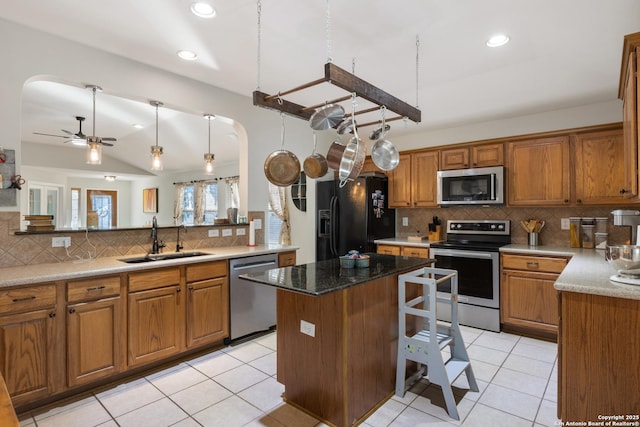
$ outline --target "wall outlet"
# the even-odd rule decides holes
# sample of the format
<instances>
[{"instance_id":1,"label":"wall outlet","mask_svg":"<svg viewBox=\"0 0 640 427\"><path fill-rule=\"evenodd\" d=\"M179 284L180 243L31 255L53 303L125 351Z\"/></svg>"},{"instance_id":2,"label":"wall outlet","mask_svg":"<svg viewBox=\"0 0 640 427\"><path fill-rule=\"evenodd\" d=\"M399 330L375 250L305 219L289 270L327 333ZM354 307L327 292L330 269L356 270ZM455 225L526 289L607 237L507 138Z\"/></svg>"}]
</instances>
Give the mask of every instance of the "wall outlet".
<instances>
[{"instance_id":1,"label":"wall outlet","mask_svg":"<svg viewBox=\"0 0 640 427\"><path fill-rule=\"evenodd\" d=\"M53 237L52 240L52 247L62 247L67 248L71 246L71 238L69 237Z\"/></svg>"},{"instance_id":2,"label":"wall outlet","mask_svg":"<svg viewBox=\"0 0 640 427\"><path fill-rule=\"evenodd\" d=\"M300 332L309 336L314 337L315 337L315 324L302 320L301 319L300 326Z\"/></svg>"},{"instance_id":3,"label":"wall outlet","mask_svg":"<svg viewBox=\"0 0 640 427\"><path fill-rule=\"evenodd\" d=\"M561 218L561 230L569 230L570 228L570 222L569 218Z\"/></svg>"},{"instance_id":4,"label":"wall outlet","mask_svg":"<svg viewBox=\"0 0 640 427\"><path fill-rule=\"evenodd\" d=\"M402 226L408 226L408 217L402 217Z\"/></svg>"},{"instance_id":5,"label":"wall outlet","mask_svg":"<svg viewBox=\"0 0 640 427\"><path fill-rule=\"evenodd\" d=\"M255 219L253 220L254 224L254 228L257 230L262 229L262 220L260 219Z\"/></svg>"},{"instance_id":6,"label":"wall outlet","mask_svg":"<svg viewBox=\"0 0 640 427\"><path fill-rule=\"evenodd\" d=\"M222 232L222 236L225 237L232 236L233 234L232 229L223 229Z\"/></svg>"},{"instance_id":7,"label":"wall outlet","mask_svg":"<svg viewBox=\"0 0 640 427\"><path fill-rule=\"evenodd\" d=\"M219 230L217 229L211 229L213 230L208 230L208 237L219 237Z\"/></svg>"},{"instance_id":8,"label":"wall outlet","mask_svg":"<svg viewBox=\"0 0 640 427\"><path fill-rule=\"evenodd\" d=\"M237 228L236 230L236 234L237 236L241 236L246 234L246 232L245 228Z\"/></svg>"}]
</instances>

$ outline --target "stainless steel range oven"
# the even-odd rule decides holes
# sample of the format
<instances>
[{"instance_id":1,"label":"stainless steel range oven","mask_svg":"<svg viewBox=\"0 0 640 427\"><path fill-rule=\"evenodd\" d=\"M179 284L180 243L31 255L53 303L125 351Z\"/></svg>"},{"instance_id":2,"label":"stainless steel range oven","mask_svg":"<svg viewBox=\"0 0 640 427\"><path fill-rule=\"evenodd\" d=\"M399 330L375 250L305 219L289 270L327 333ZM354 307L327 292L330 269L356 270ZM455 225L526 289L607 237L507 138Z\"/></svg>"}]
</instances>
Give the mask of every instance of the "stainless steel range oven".
<instances>
[{"instance_id":1,"label":"stainless steel range oven","mask_svg":"<svg viewBox=\"0 0 640 427\"><path fill-rule=\"evenodd\" d=\"M447 225L447 237L446 241L430 244L430 256L435 259L435 267L458 270L458 309L459 323L498 332L500 331L499 294L499 273L500 269L499 247L510 243L510 220L448 220ZM450 284L445 281L438 285L438 291L442 293L450 293ZM448 309L438 307L438 313L448 314ZM441 320L451 320L443 316Z\"/></svg>"}]
</instances>

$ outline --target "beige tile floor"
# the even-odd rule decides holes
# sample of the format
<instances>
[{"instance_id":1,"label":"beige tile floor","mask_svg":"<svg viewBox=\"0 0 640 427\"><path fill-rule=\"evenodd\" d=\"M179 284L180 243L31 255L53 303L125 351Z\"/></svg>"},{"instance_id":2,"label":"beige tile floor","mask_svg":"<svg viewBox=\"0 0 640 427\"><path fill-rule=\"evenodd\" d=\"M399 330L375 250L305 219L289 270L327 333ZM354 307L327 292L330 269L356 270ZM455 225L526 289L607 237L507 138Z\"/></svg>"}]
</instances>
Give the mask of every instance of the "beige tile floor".
<instances>
[{"instance_id":1,"label":"beige tile floor","mask_svg":"<svg viewBox=\"0 0 640 427\"><path fill-rule=\"evenodd\" d=\"M130 381L103 391L82 396L72 402L20 416L21 426L56 427L103 427L218 426L230 427L235 426L304 427L325 426L321 422L283 402L281 396L285 388L276 381L276 331L265 335L189 360L148 376ZM469 392L464 374L454 385L461 421L448 418L441 390L423 379L402 397L392 397L361 424L366 427L393 426L479 426L539 427L556 425L557 353L555 344L504 333L495 333L462 326L463 335L479 385L480 392Z\"/></svg>"}]
</instances>

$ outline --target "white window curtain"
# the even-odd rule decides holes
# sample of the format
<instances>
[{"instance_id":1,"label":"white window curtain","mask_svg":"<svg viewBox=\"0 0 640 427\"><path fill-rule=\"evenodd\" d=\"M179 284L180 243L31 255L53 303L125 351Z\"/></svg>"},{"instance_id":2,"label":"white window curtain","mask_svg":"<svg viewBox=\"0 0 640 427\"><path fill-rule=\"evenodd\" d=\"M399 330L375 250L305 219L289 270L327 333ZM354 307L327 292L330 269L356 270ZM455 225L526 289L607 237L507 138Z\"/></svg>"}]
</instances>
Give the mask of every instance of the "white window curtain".
<instances>
[{"instance_id":1,"label":"white window curtain","mask_svg":"<svg viewBox=\"0 0 640 427\"><path fill-rule=\"evenodd\" d=\"M194 204L194 224L203 224L205 217L205 212L206 200L205 202L206 194L206 187L208 183L203 181L195 182L194 195L195 199Z\"/></svg>"},{"instance_id":2,"label":"white window curtain","mask_svg":"<svg viewBox=\"0 0 640 427\"><path fill-rule=\"evenodd\" d=\"M239 208L239 177L230 177L225 179L225 182L227 186L226 197L226 206L233 208Z\"/></svg>"},{"instance_id":3,"label":"white window curtain","mask_svg":"<svg viewBox=\"0 0 640 427\"><path fill-rule=\"evenodd\" d=\"M181 183L179 184L175 184L174 215L174 221L175 225L181 225L183 221L183 217L185 201L185 188L189 185L185 183Z\"/></svg>"},{"instance_id":4,"label":"white window curtain","mask_svg":"<svg viewBox=\"0 0 640 427\"><path fill-rule=\"evenodd\" d=\"M279 187L269 183L269 203L271 209L282 222L279 239L279 243L283 245L288 245L291 243L290 236L289 211L286 201L286 187Z\"/></svg>"}]
</instances>

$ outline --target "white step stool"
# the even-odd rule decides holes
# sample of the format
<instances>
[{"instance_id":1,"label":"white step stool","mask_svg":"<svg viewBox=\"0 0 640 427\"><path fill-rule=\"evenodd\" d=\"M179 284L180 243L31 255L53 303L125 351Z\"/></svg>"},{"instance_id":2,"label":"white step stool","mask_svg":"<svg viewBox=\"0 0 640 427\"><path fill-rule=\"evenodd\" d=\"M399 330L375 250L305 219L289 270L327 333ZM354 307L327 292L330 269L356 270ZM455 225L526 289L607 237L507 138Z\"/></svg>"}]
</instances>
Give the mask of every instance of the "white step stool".
<instances>
[{"instance_id":1,"label":"white step stool","mask_svg":"<svg viewBox=\"0 0 640 427\"><path fill-rule=\"evenodd\" d=\"M399 328L396 382L396 395L402 397L406 391L423 376L427 375L430 382L439 385L442 389L450 418L460 420L451 385L464 371L471 391L478 391L478 387L461 334L457 318L458 277L456 270L426 267L412 272L400 275L398 279ZM451 323L439 322L436 315L437 302L449 304L451 311ZM421 317L422 327L416 334L407 330L406 320L407 315ZM407 289L417 284L422 286L422 295L407 301ZM451 280L451 293L437 293L437 284L447 280ZM418 363L418 370L407 378L405 376L407 359ZM450 346L450 356L445 361L442 350Z\"/></svg>"}]
</instances>

